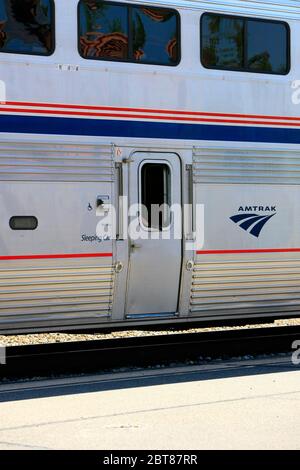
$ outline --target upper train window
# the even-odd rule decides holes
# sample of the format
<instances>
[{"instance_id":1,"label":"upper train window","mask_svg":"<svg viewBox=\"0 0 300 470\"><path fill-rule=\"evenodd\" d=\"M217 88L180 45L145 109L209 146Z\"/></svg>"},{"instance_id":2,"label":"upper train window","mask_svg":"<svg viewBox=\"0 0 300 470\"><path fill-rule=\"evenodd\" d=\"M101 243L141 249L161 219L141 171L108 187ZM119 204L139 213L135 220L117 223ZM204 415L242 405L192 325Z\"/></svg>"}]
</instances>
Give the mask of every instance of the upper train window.
<instances>
[{"instance_id":1,"label":"upper train window","mask_svg":"<svg viewBox=\"0 0 300 470\"><path fill-rule=\"evenodd\" d=\"M290 33L289 26L284 22L228 16L213 14L203 14L201 22L201 60L203 65L208 68L231 70L261 73L269 73L281 75L286 75L289 71L290 65L289 61Z\"/></svg>"},{"instance_id":2,"label":"upper train window","mask_svg":"<svg viewBox=\"0 0 300 470\"><path fill-rule=\"evenodd\" d=\"M82 57L88 59L123 61L148 64L167 65L177 65L180 59L179 44L179 15L175 10L157 7L129 5L129 4L107 2L102 0L80 0L79 5L79 50Z\"/></svg>"},{"instance_id":3,"label":"upper train window","mask_svg":"<svg viewBox=\"0 0 300 470\"><path fill-rule=\"evenodd\" d=\"M0 52L20 54L39 55L51 55L54 49L54 5L53 0L0 0Z\"/></svg>"}]
</instances>

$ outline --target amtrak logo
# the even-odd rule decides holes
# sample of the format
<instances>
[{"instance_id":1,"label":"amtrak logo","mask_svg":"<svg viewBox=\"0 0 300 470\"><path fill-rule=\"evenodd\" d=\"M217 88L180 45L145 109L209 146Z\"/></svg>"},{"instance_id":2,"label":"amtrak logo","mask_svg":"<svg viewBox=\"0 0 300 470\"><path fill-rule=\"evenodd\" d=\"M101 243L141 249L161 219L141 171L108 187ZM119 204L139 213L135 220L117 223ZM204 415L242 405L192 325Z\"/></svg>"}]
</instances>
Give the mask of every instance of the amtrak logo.
<instances>
[{"instance_id":1,"label":"amtrak logo","mask_svg":"<svg viewBox=\"0 0 300 470\"><path fill-rule=\"evenodd\" d=\"M240 213L229 218L235 223L238 224L241 228L257 238L259 237L262 230L268 221L276 215L276 206L241 206L238 211ZM265 214L263 215L258 214L257 212L265 212Z\"/></svg>"}]
</instances>

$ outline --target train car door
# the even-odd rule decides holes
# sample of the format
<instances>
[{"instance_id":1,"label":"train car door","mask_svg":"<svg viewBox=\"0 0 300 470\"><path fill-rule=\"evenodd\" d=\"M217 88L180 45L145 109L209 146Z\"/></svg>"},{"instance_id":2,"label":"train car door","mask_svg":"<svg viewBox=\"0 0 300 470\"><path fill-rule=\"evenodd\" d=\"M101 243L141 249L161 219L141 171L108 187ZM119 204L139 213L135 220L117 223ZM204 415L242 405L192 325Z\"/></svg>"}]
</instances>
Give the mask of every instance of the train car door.
<instances>
[{"instance_id":1,"label":"train car door","mask_svg":"<svg viewBox=\"0 0 300 470\"><path fill-rule=\"evenodd\" d=\"M129 240L130 246L126 309L127 318L142 316L171 316L177 313L182 259L182 223L180 217L170 210L171 206L181 207L181 164L178 155L170 153L149 153L137 152L132 155L129 173Z\"/></svg>"}]
</instances>

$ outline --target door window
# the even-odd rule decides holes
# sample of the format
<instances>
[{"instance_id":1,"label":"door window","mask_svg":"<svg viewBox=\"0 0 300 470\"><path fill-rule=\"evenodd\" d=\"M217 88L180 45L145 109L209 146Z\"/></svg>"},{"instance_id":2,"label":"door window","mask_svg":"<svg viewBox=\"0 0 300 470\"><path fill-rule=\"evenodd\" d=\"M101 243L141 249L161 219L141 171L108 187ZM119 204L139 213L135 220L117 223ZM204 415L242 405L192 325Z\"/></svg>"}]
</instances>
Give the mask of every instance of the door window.
<instances>
[{"instance_id":1,"label":"door window","mask_svg":"<svg viewBox=\"0 0 300 470\"><path fill-rule=\"evenodd\" d=\"M171 173L169 165L165 163L144 163L141 169L141 212L142 224L147 228L161 231L171 225L171 215L170 211L171 201Z\"/></svg>"}]
</instances>

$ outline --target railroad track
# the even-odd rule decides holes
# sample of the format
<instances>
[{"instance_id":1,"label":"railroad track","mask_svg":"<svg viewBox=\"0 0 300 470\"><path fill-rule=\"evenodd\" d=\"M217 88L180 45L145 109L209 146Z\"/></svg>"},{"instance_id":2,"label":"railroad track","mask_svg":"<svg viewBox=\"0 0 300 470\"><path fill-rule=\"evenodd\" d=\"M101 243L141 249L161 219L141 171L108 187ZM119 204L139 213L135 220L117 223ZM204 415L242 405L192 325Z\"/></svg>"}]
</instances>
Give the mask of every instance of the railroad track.
<instances>
[{"instance_id":1,"label":"railroad track","mask_svg":"<svg viewBox=\"0 0 300 470\"><path fill-rule=\"evenodd\" d=\"M76 373L89 373L110 370L114 368L135 367L144 367L173 362L182 362L204 358L227 358L240 356L288 352L292 352L292 343L296 340L300 340L300 326L295 326L231 330L142 337L89 341L47 344L40 345L12 346L7 348L6 365L0 365L0 378L12 378L43 376Z\"/></svg>"}]
</instances>

